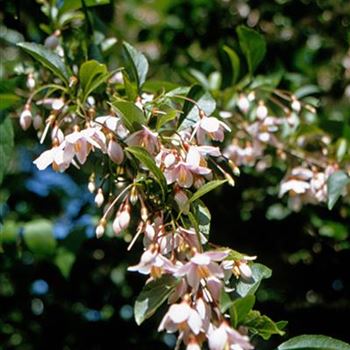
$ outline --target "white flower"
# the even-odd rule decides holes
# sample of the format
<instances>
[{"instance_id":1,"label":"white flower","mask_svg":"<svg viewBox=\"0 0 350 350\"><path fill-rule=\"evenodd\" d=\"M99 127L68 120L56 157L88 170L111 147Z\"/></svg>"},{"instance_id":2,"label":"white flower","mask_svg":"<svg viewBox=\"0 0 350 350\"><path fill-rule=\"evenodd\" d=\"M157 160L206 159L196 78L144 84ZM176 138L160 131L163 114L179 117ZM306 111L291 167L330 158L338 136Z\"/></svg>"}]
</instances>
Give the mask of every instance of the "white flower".
<instances>
[{"instance_id":1,"label":"white flower","mask_svg":"<svg viewBox=\"0 0 350 350\"><path fill-rule=\"evenodd\" d=\"M286 181L281 184L279 196L283 196L286 192L292 192L296 194L302 194L306 192L310 187L309 183L304 181L295 179L291 179Z\"/></svg>"},{"instance_id":2,"label":"white flower","mask_svg":"<svg viewBox=\"0 0 350 350\"><path fill-rule=\"evenodd\" d=\"M211 139L215 141L220 141L221 143L224 139L224 130L229 131L231 130L225 123L214 117L208 117L204 116L195 124L194 129L196 133L197 139L199 144L204 144L206 135Z\"/></svg>"},{"instance_id":3,"label":"white flower","mask_svg":"<svg viewBox=\"0 0 350 350\"><path fill-rule=\"evenodd\" d=\"M214 328L210 331L208 339L209 349L212 350L223 350L227 349L236 350L250 350L254 348L250 343L248 337L240 334L239 332L232 328L224 321L218 328Z\"/></svg>"},{"instance_id":4,"label":"white flower","mask_svg":"<svg viewBox=\"0 0 350 350\"><path fill-rule=\"evenodd\" d=\"M183 331L189 331L196 335L200 333L202 326L202 321L200 316L196 310L190 307L188 303L184 301L179 304L175 304L171 305L168 311L165 315L159 326L158 331L166 330L171 333L181 329Z\"/></svg>"},{"instance_id":5,"label":"white flower","mask_svg":"<svg viewBox=\"0 0 350 350\"><path fill-rule=\"evenodd\" d=\"M66 170L69 166L73 158L74 154L72 151L72 146L64 142L59 145L54 145L51 149L44 152L33 162L38 168L39 170L43 170L51 164L55 171L62 171Z\"/></svg>"}]
</instances>

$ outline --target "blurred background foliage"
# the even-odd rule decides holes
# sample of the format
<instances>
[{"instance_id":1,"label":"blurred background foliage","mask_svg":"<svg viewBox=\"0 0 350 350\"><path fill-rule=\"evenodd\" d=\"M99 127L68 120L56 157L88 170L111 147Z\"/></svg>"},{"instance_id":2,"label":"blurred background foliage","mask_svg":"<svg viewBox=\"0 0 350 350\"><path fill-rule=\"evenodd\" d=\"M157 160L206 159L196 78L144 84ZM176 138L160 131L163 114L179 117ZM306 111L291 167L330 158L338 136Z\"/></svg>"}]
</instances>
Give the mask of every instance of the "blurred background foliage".
<instances>
[{"instance_id":1,"label":"blurred background foliage","mask_svg":"<svg viewBox=\"0 0 350 350\"><path fill-rule=\"evenodd\" d=\"M277 72L284 72L282 87L295 91L301 86L319 98L318 125L348 146L350 138L350 2L345 0L266 0L254 1L184 0L112 1L104 6L88 7L88 22L83 11L75 12L75 17L59 23L49 23L41 8L45 1L1 1L0 36L1 58L0 68L1 118L10 113L9 107L23 104L19 87L25 85L25 76L13 73L28 73L30 68L14 45L22 40L42 42L58 28L70 26L72 30L63 32L61 36L77 35L81 45L69 49L81 53L82 61L85 54L105 60L112 67L120 66L120 43L124 38L146 53L151 62L151 77L158 80L190 83L207 79L208 88L215 95L220 88L225 87L225 64L222 45L236 46L235 26L245 24L262 32L267 40L267 56L258 72L273 76ZM0 262L0 349L105 349L109 348L138 349L168 349L174 346L175 336L155 333L159 319L153 319L138 328L133 319L132 304L143 283L140 277L126 272L126 266L137 261L137 253L125 253L130 235L126 233L122 238L108 237L98 240L94 238L94 227L99 214L86 187L88 174L72 169L62 175L49 170L38 172L31 163L41 150L34 132L22 132L14 120L15 144L9 171L0 190L1 211ZM257 295L259 310L276 320L288 319L287 337L305 333L321 333L350 342L346 319L350 310L349 247L349 203L339 203L331 213L325 207L307 206L297 214L289 210L285 199L277 198L278 186L285 169L285 164L277 164L263 174L248 168L243 170L236 187L208 195L207 202L212 214L212 241L259 257L259 261L273 269L273 278L264 282ZM282 340L274 336L270 342L260 345L259 349L271 349ZM58 7L67 6L79 7L79 1L57 1ZM214 81L216 71L224 72L221 86ZM10 92L17 94L10 102L5 98Z\"/></svg>"}]
</instances>

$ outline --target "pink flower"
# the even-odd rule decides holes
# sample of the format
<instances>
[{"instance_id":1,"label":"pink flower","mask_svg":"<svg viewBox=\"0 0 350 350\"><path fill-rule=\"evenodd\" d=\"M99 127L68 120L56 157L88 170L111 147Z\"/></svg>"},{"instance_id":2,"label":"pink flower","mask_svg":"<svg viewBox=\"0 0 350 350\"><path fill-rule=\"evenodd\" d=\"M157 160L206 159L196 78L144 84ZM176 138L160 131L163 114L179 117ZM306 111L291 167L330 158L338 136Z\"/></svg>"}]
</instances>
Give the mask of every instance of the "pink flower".
<instances>
[{"instance_id":1,"label":"pink flower","mask_svg":"<svg viewBox=\"0 0 350 350\"><path fill-rule=\"evenodd\" d=\"M168 311L165 315L159 326L158 331L166 330L168 332L172 333L178 330L190 332L196 335L200 333L202 326L202 321L198 311L190 307L190 305L184 301L179 304L175 304L171 305Z\"/></svg>"},{"instance_id":2,"label":"pink flower","mask_svg":"<svg viewBox=\"0 0 350 350\"><path fill-rule=\"evenodd\" d=\"M127 271L136 271L142 274L146 275L150 274L154 277L160 276L164 272L172 272L174 269L174 265L169 260L159 253L157 249L154 249L154 246L152 246L144 252L141 257L140 262L136 265L129 267Z\"/></svg>"},{"instance_id":3,"label":"pink flower","mask_svg":"<svg viewBox=\"0 0 350 350\"><path fill-rule=\"evenodd\" d=\"M112 138L110 138L107 148L107 153L110 158L113 162L117 164L121 164L122 163L124 159L124 155L123 150L119 143L117 142Z\"/></svg>"},{"instance_id":4,"label":"pink flower","mask_svg":"<svg viewBox=\"0 0 350 350\"><path fill-rule=\"evenodd\" d=\"M188 188L192 186L194 179L193 174L203 175L207 175L211 173L211 169L208 168L201 165L202 158L200 152L194 147L190 147L190 148L186 156L186 161L180 161L174 165L170 166L171 167L165 169L164 174L168 184L174 183L176 181L180 187Z\"/></svg>"},{"instance_id":5,"label":"pink flower","mask_svg":"<svg viewBox=\"0 0 350 350\"><path fill-rule=\"evenodd\" d=\"M213 328L209 333L208 342L210 350L224 350L228 349L235 350L250 350L254 348L250 343L248 337L240 334L239 332L232 328L224 321L218 328Z\"/></svg>"},{"instance_id":6,"label":"pink flower","mask_svg":"<svg viewBox=\"0 0 350 350\"><path fill-rule=\"evenodd\" d=\"M117 135L120 139L124 139L127 135L128 136L129 132L125 127L122 122L122 121L119 117L111 116L102 116L95 118L95 120L94 120L97 124L102 125L110 131L117 134Z\"/></svg>"},{"instance_id":7,"label":"pink flower","mask_svg":"<svg viewBox=\"0 0 350 350\"><path fill-rule=\"evenodd\" d=\"M126 143L130 146L140 146L145 148L150 154L154 155L157 151L159 147L158 134L153 132L145 126L143 126L143 129L133 133L126 139Z\"/></svg>"},{"instance_id":8,"label":"pink flower","mask_svg":"<svg viewBox=\"0 0 350 350\"><path fill-rule=\"evenodd\" d=\"M72 148L74 147L71 145L65 143L67 142L62 142L60 145L56 144L51 149L44 152L33 162L39 170L43 170L52 164L52 168L56 171L62 171L66 170L69 166L73 158L74 154Z\"/></svg>"},{"instance_id":9,"label":"pink flower","mask_svg":"<svg viewBox=\"0 0 350 350\"><path fill-rule=\"evenodd\" d=\"M180 277L185 276L188 283L193 289L194 294L198 290L201 279L206 279L212 276L221 279L225 276L222 268L215 262L223 260L227 256L227 252L208 251L204 253L195 253L193 257L184 265L178 268L174 275Z\"/></svg>"},{"instance_id":10,"label":"pink flower","mask_svg":"<svg viewBox=\"0 0 350 350\"><path fill-rule=\"evenodd\" d=\"M218 141L222 142L224 139L224 131L232 131L225 123L214 117L208 117L204 116L200 121L195 124L195 130L197 139L199 144L205 144L205 137L207 136L214 141Z\"/></svg>"},{"instance_id":11,"label":"pink flower","mask_svg":"<svg viewBox=\"0 0 350 350\"><path fill-rule=\"evenodd\" d=\"M89 128L78 131L78 127L70 134L66 135L65 139L67 143L74 145L74 155L76 155L78 159L81 164L85 163L90 152L93 146L102 150L105 154L106 150L106 138L102 131L98 129L93 127L89 127Z\"/></svg>"}]
</instances>

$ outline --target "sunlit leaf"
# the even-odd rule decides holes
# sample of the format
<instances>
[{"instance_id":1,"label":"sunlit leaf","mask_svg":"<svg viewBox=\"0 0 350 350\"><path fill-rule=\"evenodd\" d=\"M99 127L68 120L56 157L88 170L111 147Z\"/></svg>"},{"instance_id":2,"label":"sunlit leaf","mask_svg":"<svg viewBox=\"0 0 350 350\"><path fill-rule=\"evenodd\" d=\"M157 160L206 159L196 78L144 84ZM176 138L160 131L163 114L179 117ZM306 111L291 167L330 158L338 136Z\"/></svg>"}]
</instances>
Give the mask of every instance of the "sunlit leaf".
<instances>
[{"instance_id":1,"label":"sunlit leaf","mask_svg":"<svg viewBox=\"0 0 350 350\"><path fill-rule=\"evenodd\" d=\"M247 315L243 323L248 328L251 333L261 336L264 340L268 340L272 335L277 334L282 336L286 333L278 326L285 326L285 323L276 323L268 317L264 315L261 315L259 311L251 310Z\"/></svg>"},{"instance_id":2,"label":"sunlit leaf","mask_svg":"<svg viewBox=\"0 0 350 350\"><path fill-rule=\"evenodd\" d=\"M147 60L145 56L139 51L127 42L123 42L123 47L131 65L132 69L133 76L134 76L137 83L137 86L140 88L146 80L147 72L148 74L149 65Z\"/></svg>"},{"instance_id":3,"label":"sunlit leaf","mask_svg":"<svg viewBox=\"0 0 350 350\"><path fill-rule=\"evenodd\" d=\"M137 146L131 146L126 148L126 151L130 153L146 166L154 176L156 180L159 184L161 188L164 199L167 188L167 183L165 178L163 174L156 164L154 160L150 155L144 148Z\"/></svg>"},{"instance_id":4,"label":"sunlit leaf","mask_svg":"<svg viewBox=\"0 0 350 350\"><path fill-rule=\"evenodd\" d=\"M59 56L42 45L34 43L23 42L16 44L22 48L34 58L42 64L63 81L63 82L68 83L69 78L70 74L67 68Z\"/></svg>"},{"instance_id":5,"label":"sunlit leaf","mask_svg":"<svg viewBox=\"0 0 350 350\"><path fill-rule=\"evenodd\" d=\"M209 182L200 187L193 195L189 200L190 203L195 201L211 191L224 184L228 180L213 180Z\"/></svg>"},{"instance_id":6,"label":"sunlit leaf","mask_svg":"<svg viewBox=\"0 0 350 350\"><path fill-rule=\"evenodd\" d=\"M238 26L237 31L240 46L245 57L247 61L249 72L252 75L260 63L263 59L266 53L266 43L264 37L253 29L243 26Z\"/></svg>"},{"instance_id":7,"label":"sunlit leaf","mask_svg":"<svg viewBox=\"0 0 350 350\"><path fill-rule=\"evenodd\" d=\"M177 284L178 280L173 277L168 275L165 275L160 278L145 285L145 286L137 298L134 307L134 312L136 323L139 325L145 320L152 316L156 311L166 300Z\"/></svg>"},{"instance_id":8,"label":"sunlit leaf","mask_svg":"<svg viewBox=\"0 0 350 350\"><path fill-rule=\"evenodd\" d=\"M231 48L225 45L223 47L224 52L226 52L226 53L229 58L231 64L232 72L232 84L234 85L238 80L240 72L240 60L236 52Z\"/></svg>"},{"instance_id":9,"label":"sunlit leaf","mask_svg":"<svg viewBox=\"0 0 350 350\"><path fill-rule=\"evenodd\" d=\"M191 89L186 97L187 98L196 102L193 102L186 100L183 107L183 114L180 116L178 125L180 129L185 129L190 127L200 120L199 113L199 109L203 111L208 117L215 111L216 107L216 103L215 101L209 92L204 92L201 86L195 84Z\"/></svg>"},{"instance_id":10,"label":"sunlit leaf","mask_svg":"<svg viewBox=\"0 0 350 350\"><path fill-rule=\"evenodd\" d=\"M252 275L251 281L246 281L240 280L237 284L236 290L237 294L243 297L254 294L258 288L262 280L271 277L272 271L267 267L263 265L258 263L255 263L251 265Z\"/></svg>"},{"instance_id":11,"label":"sunlit leaf","mask_svg":"<svg viewBox=\"0 0 350 350\"><path fill-rule=\"evenodd\" d=\"M109 76L109 74L105 65L98 62L94 60L89 60L91 61L84 62L81 67L79 73L80 86L81 86L83 94L82 100L85 101L88 96L99 86L107 80Z\"/></svg>"},{"instance_id":12,"label":"sunlit leaf","mask_svg":"<svg viewBox=\"0 0 350 350\"><path fill-rule=\"evenodd\" d=\"M334 173L328 178L328 208L331 210L334 206L340 196L345 188L350 182L350 177L343 171L338 171Z\"/></svg>"},{"instance_id":13,"label":"sunlit leaf","mask_svg":"<svg viewBox=\"0 0 350 350\"><path fill-rule=\"evenodd\" d=\"M350 345L344 342L327 336L321 335L303 335L292 338L278 346L277 350L336 350L350 350Z\"/></svg>"},{"instance_id":14,"label":"sunlit leaf","mask_svg":"<svg viewBox=\"0 0 350 350\"><path fill-rule=\"evenodd\" d=\"M118 114L122 119L127 129L131 131L132 132L137 130L140 129L143 124L145 124L146 119L143 112L137 107L134 103L126 101L114 101L113 103L112 101L112 106L116 111Z\"/></svg>"}]
</instances>

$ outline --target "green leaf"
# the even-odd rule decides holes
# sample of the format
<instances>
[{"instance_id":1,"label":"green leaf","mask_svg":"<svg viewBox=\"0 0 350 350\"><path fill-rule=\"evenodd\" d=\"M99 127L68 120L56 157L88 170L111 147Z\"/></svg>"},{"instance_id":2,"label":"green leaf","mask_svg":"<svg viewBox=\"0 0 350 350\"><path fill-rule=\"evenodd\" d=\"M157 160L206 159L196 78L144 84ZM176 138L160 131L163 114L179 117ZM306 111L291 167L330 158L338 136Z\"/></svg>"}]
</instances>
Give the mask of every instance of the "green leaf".
<instances>
[{"instance_id":1,"label":"green leaf","mask_svg":"<svg viewBox=\"0 0 350 350\"><path fill-rule=\"evenodd\" d=\"M170 110L164 115L162 115L157 118L156 129L158 130L165 124L173 120L177 117L178 113L176 110Z\"/></svg>"},{"instance_id":2,"label":"green leaf","mask_svg":"<svg viewBox=\"0 0 350 350\"><path fill-rule=\"evenodd\" d=\"M135 83L131 83L128 75L126 71L123 71L123 81L126 95L127 95L129 101L135 101L138 95L137 88Z\"/></svg>"},{"instance_id":3,"label":"green leaf","mask_svg":"<svg viewBox=\"0 0 350 350\"><path fill-rule=\"evenodd\" d=\"M223 48L224 51L228 56L229 57L232 69L232 84L234 85L237 81L239 77L240 71L240 60L236 52L228 46L224 45Z\"/></svg>"},{"instance_id":4,"label":"green leaf","mask_svg":"<svg viewBox=\"0 0 350 350\"><path fill-rule=\"evenodd\" d=\"M82 1L80 0L64 0L64 3L60 10L61 13L68 11L79 9L82 7ZM85 5L88 7L96 6L101 5L109 4L110 2L110 0L85 0Z\"/></svg>"},{"instance_id":5,"label":"green leaf","mask_svg":"<svg viewBox=\"0 0 350 350\"><path fill-rule=\"evenodd\" d=\"M90 94L94 90L108 79L109 74L105 65L98 62L94 60L89 61L85 62L81 65L79 73L80 86L81 86L83 94L82 100L84 103L86 99Z\"/></svg>"},{"instance_id":6,"label":"green leaf","mask_svg":"<svg viewBox=\"0 0 350 350\"><path fill-rule=\"evenodd\" d=\"M230 297L228 293L225 292L224 288L222 288L220 293L219 304L221 313L225 313L231 306L233 303L233 302Z\"/></svg>"},{"instance_id":7,"label":"green leaf","mask_svg":"<svg viewBox=\"0 0 350 350\"><path fill-rule=\"evenodd\" d=\"M67 84L69 80L70 74L65 65L59 56L42 45L34 43L23 42L16 44L22 48L40 63L47 68L54 74Z\"/></svg>"},{"instance_id":8,"label":"green leaf","mask_svg":"<svg viewBox=\"0 0 350 350\"><path fill-rule=\"evenodd\" d=\"M345 188L350 182L350 177L343 171L338 171L334 173L328 178L327 186L328 184L328 209L332 209Z\"/></svg>"},{"instance_id":9,"label":"green leaf","mask_svg":"<svg viewBox=\"0 0 350 350\"><path fill-rule=\"evenodd\" d=\"M266 43L264 37L260 34L252 29L244 26L240 26L237 28L237 32L240 46L248 64L249 73L252 75L260 63L263 59L266 53Z\"/></svg>"},{"instance_id":10,"label":"green leaf","mask_svg":"<svg viewBox=\"0 0 350 350\"><path fill-rule=\"evenodd\" d=\"M222 185L226 182L228 181L226 180L213 180L205 184L197 190L189 200L190 204L191 203L195 201L209 192Z\"/></svg>"},{"instance_id":11,"label":"green leaf","mask_svg":"<svg viewBox=\"0 0 350 350\"><path fill-rule=\"evenodd\" d=\"M29 249L34 253L40 256L48 256L52 255L55 251L56 247L56 241L53 234L53 230L52 223L48 220L42 219L38 219L30 222L24 225L24 240Z\"/></svg>"},{"instance_id":12,"label":"green leaf","mask_svg":"<svg viewBox=\"0 0 350 350\"><path fill-rule=\"evenodd\" d=\"M20 99L17 95L9 93L0 93L0 111L4 110L16 104Z\"/></svg>"},{"instance_id":13,"label":"green leaf","mask_svg":"<svg viewBox=\"0 0 350 350\"><path fill-rule=\"evenodd\" d=\"M141 87L146 80L147 72L148 74L149 65L147 60L145 56L139 51L127 42L123 42L123 47L128 58L131 64L132 73L137 83L138 88L142 88Z\"/></svg>"},{"instance_id":14,"label":"green leaf","mask_svg":"<svg viewBox=\"0 0 350 350\"><path fill-rule=\"evenodd\" d=\"M56 256L54 260L56 265L60 270L62 274L65 278L68 278L72 267L75 260L75 255L71 252L62 247L58 249Z\"/></svg>"},{"instance_id":15,"label":"green leaf","mask_svg":"<svg viewBox=\"0 0 350 350\"><path fill-rule=\"evenodd\" d=\"M169 81L153 80L148 80L150 81L146 81L143 86L143 91L149 92L152 93L158 93L163 91L167 92L175 89L179 87L179 85L175 83Z\"/></svg>"},{"instance_id":16,"label":"green leaf","mask_svg":"<svg viewBox=\"0 0 350 350\"><path fill-rule=\"evenodd\" d=\"M0 118L0 184L2 183L4 176L8 170L8 166L12 158L12 154L14 145L14 134L13 130L12 123L9 117L4 118Z\"/></svg>"},{"instance_id":17,"label":"green leaf","mask_svg":"<svg viewBox=\"0 0 350 350\"><path fill-rule=\"evenodd\" d=\"M203 235L207 240L209 237L210 231L211 215L209 210L201 200L197 200L193 205L194 209L194 215L196 219L198 226L199 233Z\"/></svg>"},{"instance_id":18,"label":"green leaf","mask_svg":"<svg viewBox=\"0 0 350 350\"><path fill-rule=\"evenodd\" d=\"M145 320L153 315L158 308L164 303L179 281L170 275L164 275L160 278L145 285L143 289L137 298L134 307L134 313L136 322L139 326Z\"/></svg>"},{"instance_id":19,"label":"green leaf","mask_svg":"<svg viewBox=\"0 0 350 350\"><path fill-rule=\"evenodd\" d=\"M250 332L254 335L260 335L264 340L268 340L273 334L277 334L282 336L286 333L278 327L278 324L273 321L268 317L264 315L261 315L259 311L251 310L248 314L243 322L244 326L248 327ZM283 326L286 324L284 323L281 325Z\"/></svg>"},{"instance_id":20,"label":"green leaf","mask_svg":"<svg viewBox=\"0 0 350 350\"><path fill-rule=\"evenodd\" d=\"M194 85L190 90L186 97L196 101L196 105L195 103L189 101L185 101L183 109L183 113L179 119L179 124L180 129L184 129L188 128L192 126L199 121L199 107L208 117L215 111L216 107L216 103L215 101L209 92L203 92L202 87L198 85Z\"/></svg>"},{"instance_id":21,"label":"green leaf","mask_svg":"<svg viewBox=\"0 0 350 350\"><path fill-rule=\"evenodd\" d=\"M154 160L150 155L144 148L137 146L131 146L126 148L126 151L130 153L146 166L154 176L156 180L159 184L161 188L164 199L167 189L167 183L165 178L163 174L156 164Z\"/></svg>"},{"instance_id":22,"label":"green leaf","mask_svg":"<svg viewBox=\"0 0 350 350\"><path fill-rule=\"evenodd\" d=\"M230 307L230 313L232 326L235 328L243 322L243 321L254 306L255 302L255 296L253 295L247 295L246 297L235 300Z\"/></svg>"},{"instance_id":23,"label":"green leaf","mask_svg":"<svg viewBox=\"0 0 350 350\"><path fill-rule=\"evenodd\" d=\"M319 350L350 350L350 345L344 342L327 336L321 335L303 335L292 338L278 346L277 350L312 350L316 349Z\"/></svg>"},{"instance_id":24,"label":"green leaf","mask_svg":"<svg viewBox=\"0 0 350 350\"><path fill-rule=\"evenodd\" d=\"M241 280L237 283L236 290L237 294L243 297L254 294L258 288L262 280L271 277L272 271L267 267L263 265L258 263L253 263L255 264L251 265L252 275L251 281L245 281Z\"/></svg>"},{"instance_id":25,"label":"green leaf","mask_svg":"<svg viewBox=\"0 0 350 350\"><path fill-rule=\"evenodd\" d=\"M113 106L120 117L121 117L126 127L129 131L133 132L141 128L142 125L146 123L146 119L143 112L137 107L134 103L126 101L116 101L112 102L112 108Z\"/></svg>"}]
</instances>

